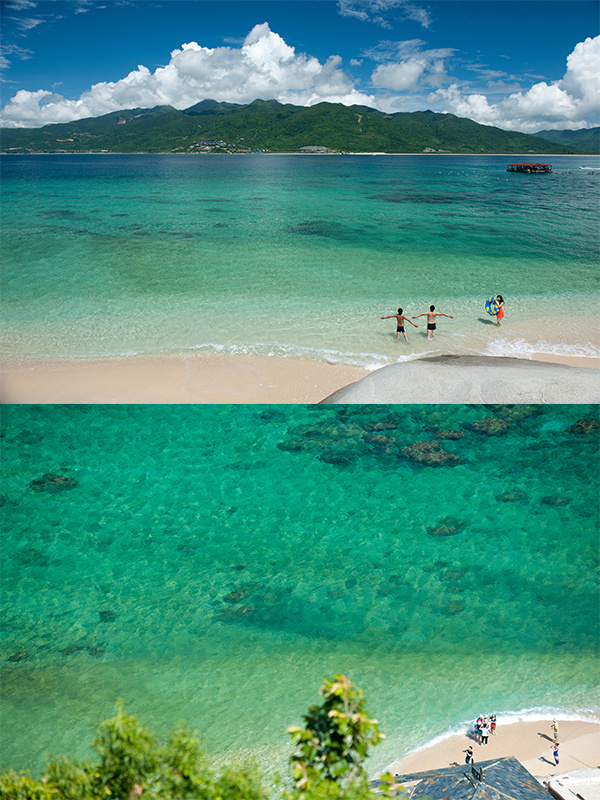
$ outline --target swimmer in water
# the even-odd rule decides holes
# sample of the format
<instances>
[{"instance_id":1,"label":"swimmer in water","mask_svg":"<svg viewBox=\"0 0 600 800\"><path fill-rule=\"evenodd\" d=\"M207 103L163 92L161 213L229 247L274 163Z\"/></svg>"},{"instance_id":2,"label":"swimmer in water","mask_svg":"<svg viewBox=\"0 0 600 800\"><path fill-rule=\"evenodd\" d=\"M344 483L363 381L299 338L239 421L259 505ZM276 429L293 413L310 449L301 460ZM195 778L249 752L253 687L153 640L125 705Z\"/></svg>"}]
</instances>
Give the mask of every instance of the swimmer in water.
<instances>
[{"instance_id":1,"label":"swimmer in water","mask_svg":"<svg viewBox=\"0 0 600 800\"><path fill-rule=\"evenodd\" d=\"M398 341L400 337L401 332L406 342L408 342L405 329L405 322L408 322L412 325L417 328L419 326L414 323L407 317L403 313L403 309L398 307L398 313L393 315L386 316L382 316L381 319L397 318L397 333L396 340Z\"/></svg>"},{"instance_id":2,"label":"swimmer in water","mask_svg":"<svg viewBox=\"0 0 600 800\"><path fill-rule=\"evenodd\" d=\"M435 306L431 304L429 312L424 312L421 314L414 316L413 319L422 316L427 315L427 337L429 341L433 337L435 340L436 322L436 316L442 316L454 319L453 316L445 314L441 312L435 312Z\"/></svg>"}]
</instances>

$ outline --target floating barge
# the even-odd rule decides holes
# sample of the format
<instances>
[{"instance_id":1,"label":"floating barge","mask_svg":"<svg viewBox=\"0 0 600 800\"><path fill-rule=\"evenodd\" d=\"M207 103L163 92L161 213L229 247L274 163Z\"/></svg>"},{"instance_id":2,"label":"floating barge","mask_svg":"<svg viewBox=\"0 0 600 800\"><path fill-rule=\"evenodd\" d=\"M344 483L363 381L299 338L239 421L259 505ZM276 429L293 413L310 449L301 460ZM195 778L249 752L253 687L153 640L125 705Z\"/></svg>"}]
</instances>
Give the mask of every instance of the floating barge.
<instances>
[{"instance_id":1,"label":"floating barge","mask_svg":"<svg viewBox=\"0 0 600 800\"><path fill-rule=\"evenodd\" d=\"M509 172L516 172L532 174L537 173L552 173L552 164L536 163L514 163L508 165L507 170Z\"/></svg>"}]
</instances>

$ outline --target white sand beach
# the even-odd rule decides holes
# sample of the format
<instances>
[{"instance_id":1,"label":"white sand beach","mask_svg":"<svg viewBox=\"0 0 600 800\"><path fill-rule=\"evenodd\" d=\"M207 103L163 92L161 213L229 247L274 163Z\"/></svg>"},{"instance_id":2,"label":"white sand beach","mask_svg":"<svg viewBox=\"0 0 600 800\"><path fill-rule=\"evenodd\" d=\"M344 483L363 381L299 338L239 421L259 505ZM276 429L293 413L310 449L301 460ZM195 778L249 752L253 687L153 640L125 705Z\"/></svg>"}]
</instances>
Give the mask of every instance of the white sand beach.
<instances>
[{"instance_id":1,"label":"white sand beach","mask_svg":"<svg viewBox=\"0 0 600 800\"><path fill-rule=\"evenodd\" d=\"M317 403L330 393L367 375L367 371L361 368L300 359L252 356L194 356L129 357L98 359L7 359L2 363L0 397L1 403L53 403L176 404Z\"/></svg>"},{"instance_id":2,"label":"white sand beach","mask_svg":"<svg viewBox=\"0 0 600 800\"><path fill-rule=\"evenodd\" d=\"M1 403L192 403L205 404L284 403L421 403L581 403L600 402L600 382L594 359L557 357L554 362L481 356L439 356L394 364L370 372L363 368L311 360L262 356L172 355L69 359L7 358L2 361L0 397Z\"/></svg>"},{"instance_id":3,"label":"white sand beach","mask_svg":"<svg viewBox=\"0 0 600 800\"><path fill-rule=\"evenodd\" d=\"M559 766L555 765L552 751L553 737L551 727L552 720L548 718L540 721L521 721L503 725L500 718L496 735L489 737L487 746L478 744L467 732L455 735L422 749L409 754L392 765L390 769L394 774L403 775L464 763L465 757L464 751L469 745L473 746L475 763L505 756L515 756L540 782L573 770L600 767L600 724L595 722L559 720Z\"/></svg>"}]
</instances>

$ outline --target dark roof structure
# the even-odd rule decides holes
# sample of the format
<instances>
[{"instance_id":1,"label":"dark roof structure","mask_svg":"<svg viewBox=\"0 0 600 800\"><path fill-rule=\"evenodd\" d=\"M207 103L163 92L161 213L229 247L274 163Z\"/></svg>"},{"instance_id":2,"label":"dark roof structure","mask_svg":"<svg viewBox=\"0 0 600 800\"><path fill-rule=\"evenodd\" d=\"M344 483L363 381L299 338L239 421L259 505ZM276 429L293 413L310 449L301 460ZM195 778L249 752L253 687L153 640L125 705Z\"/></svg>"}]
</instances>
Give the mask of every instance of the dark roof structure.
<instances>
[{"instance_id":1,"label":"dark roof structure","mask_svg":"<svg viewBox=\"0 0 600 800\"><path fill-rule=\"evenodd\" d=\"M413 800L424 798L431 800L548 800L548 792L515 757L504 757L498 759L481 762L474 765L461 765L407 775L395 775L396 783L406 786L409 796Z\"/></svg>"},{"instance_id":2,"label":"dark roof structure","mask_svg":"<svg viewBox=\"0 0 600 800\"><path fill-rule=\"evenodd\" d=\"M552 165L543 163L517 162L518 163L509 164L506 171L513 172L519 172L531 174L536 173L552 173Z\"/></svg>"}]
</instances>

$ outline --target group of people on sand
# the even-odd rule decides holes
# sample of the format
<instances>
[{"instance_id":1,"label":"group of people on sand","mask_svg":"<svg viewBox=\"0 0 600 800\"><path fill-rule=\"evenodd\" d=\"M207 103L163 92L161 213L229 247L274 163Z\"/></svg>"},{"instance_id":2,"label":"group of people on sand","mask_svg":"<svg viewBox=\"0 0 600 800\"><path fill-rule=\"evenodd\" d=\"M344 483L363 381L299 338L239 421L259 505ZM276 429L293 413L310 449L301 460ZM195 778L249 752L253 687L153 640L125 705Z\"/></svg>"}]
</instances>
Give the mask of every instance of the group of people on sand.
<instances>
[{"instance_id":1,"label":"group of people on sand","mask_svg":"<svg viewBox=\"0 0 600 800\"><path fill-rule=\"evenodd\" d=\"M480 715L474 723L474 734L477 741L483 745L487 745L489 736L496 734L496 726L497 722L495 713L490 716L484 716Z\"/></svg>"},{"instance_id":2,"label":"group of people on sand","mask_svg":"<svg viewBox=\"0 0 600 800\"><path fill-rule=\"evenodd\" d=\"M496 734L496 715L492 714L490 717L480 715L473 725L473 734L481 745L487 745L489 736ZM554 741L551 746L553 753L555 765L559 765L559 744L558 740L559 728L557 720L553 720L551 726ZM467 749L463 751L465 754L465 764L474 764L474 757L473 746L469 745Z\"/></svg>"},{"instance_id":3,"label":"group of people on sand","mask_svg":"<svg viewBox=\"0 0 600 800\"><path fill-rule=\"evenodd\" d=\"M383 319L395 318L397 321L397 333L396 340L398 341L401 333L408 344L408 339L406 333L406 323L408 322L416 328L420 327L411 321L422 316L427 316L427 340L435 339L435 334L437 327L436 322L436 318L440 316L447 317L453 319L453 316L440 312L435 312L435 305L430 305L429 311L413 316L412 319L405 315L401 306L395 314L380 317ZM497 301L496 322L499 327L501 325L501 321L504 316L504 301L502 296L498 295L496 299Z\"/></svg>"},{"instance_id":4,"label":"group of people on sand","mask_svg":"<svg viewBox=\"0 0 600 800\"><path fill-rule=\"evenodd\" d=\"M496 726L497 722L495 713L490 716L479 715L473 726L473 734L480 745L487 745L489 736L496 735ZM473 764L473 746L469 745L467 749L463 751L465 754L465 764Z\"/></svg>"}]
</instances>

